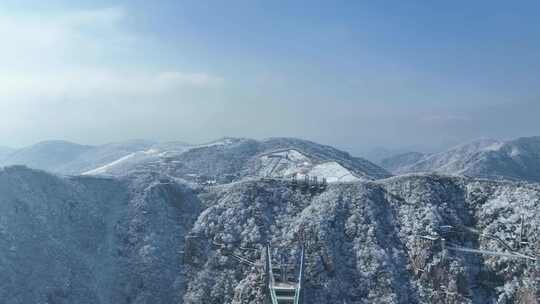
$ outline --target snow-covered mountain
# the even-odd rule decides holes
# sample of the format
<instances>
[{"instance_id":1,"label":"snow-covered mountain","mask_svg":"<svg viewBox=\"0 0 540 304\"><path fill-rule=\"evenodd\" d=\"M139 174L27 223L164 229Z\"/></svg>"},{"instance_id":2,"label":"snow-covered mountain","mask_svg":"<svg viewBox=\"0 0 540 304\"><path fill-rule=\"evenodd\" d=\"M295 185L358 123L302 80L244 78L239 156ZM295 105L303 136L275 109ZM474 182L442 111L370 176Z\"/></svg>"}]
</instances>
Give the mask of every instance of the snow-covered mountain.
<instances>
[{"instance_id":1,"label":"snow-covered mountain","mask_svg":"<svg viewBox=\"0 0 540 304\"><path fill-rule=\"evenodd\" d=\"M110 163L135 152L147 150L158 144L157 142L145 140L130 140L132 141L118 142L95 146L81 154L76 158L57 167L54 171L61 173L74 175L82 173Z\"/></svg>"},{"instance_id":2,"label":"snow-covered mountain","mask_svg":"<svg viewBox=\"0 0 540 304\"><path fill-rule=\"evenodd\" d=\"M200 212L199 200L190 189L178 184L168 184L144 176L128 181L82 177L63 178L20 167L8 167L0 171L0 302L14 304L41 303L115 304L120 303L181 303L181 250L185 234L191 227Z\"/></svg>"},{"instance_id":3,"label":"snow-covered mountain","mask_svg":"<svg viewBox=\"0 0 540 304\"><path fill-rule=\"evenodd\" d=\"M5 159L8 156L16 150L10 147L0 146L0 164L4 158Z\"/></svg>"},{"instance_id":4,"label":"snow-covered mountain","mask_svg":"<svg viewBox=\"0 0 540 304\"><path fill-rule=\"evenodd\" d=\"M25 165L32 168L41 169L54 172L58 172L58 168L77 159L82 154L92 149L92 146L81 145L65 141L44 141L31 146L16 150L0 161L0 165L4 166L15 165Z\"/></svg>"},{"instance_id":5,"label":"snow-covered mountain","mask_svg":"<svg viewBox=\"0 0 540 304\"><path fill-rule=\"evenodd\" d=\"M402 148L394 148L392 149L379 146L375 147L366 151L361 152L360 155L365 158L374 163L378 164L383 160L398 155L403 154L410 151L410 150Z\"/></svg>"},{"instance_id":6,"label":"snow-covered mountain","mask_svg":"<svg viewBox=\"0 0 540 304\"><path fill-rule=\"evenodd\" d=\"M458 146L440 153L424 155L418 154L405 154L385 160L380 164L395 174L399 174L415 172L434 172L490 178L499 178L540 182L540 137L525 137L514 140L504 141L485 139L479 140Z\"/></svg>"},{"instance_id":7,"label":"snow-covered mountain","mask_svg":"<svg viewBox=\"0 0 540 304\"><path fill-rule=\"evenodd\" d=\"M129 141L113 143L95 146L81 145L64 141L49 141L43 142L17 150L11 151L11 153L3 159L0 158L0 166L19 165L24 165L32 168L45 170L55 173L70 175L77 175L109 164L132 154L132 153L152 151L159 149L170 151L177 150L188 145L184 143L175 142L165 143L161 144L153 141L143 140L133 140Z\"/></svg>"},{"instance_id":8,"label":"snow-covered mountain","mask_svg":"<svg viewBox=\"0 0 540 304\"><path fill-rule=\"evenodd\" d=\"M427 155L423 153L417 152L405 152L407 153L402 153L386 158L382 159L379 163L381 166L390 172L397 173L402 171L404 167L410 166L418 162L426 157Z\"/></svg>"},{"instance_id":9,"label":"snow-covered mountain","mask_svg":"<svg viewBox=\"0 0 540 304\"><path fill-rule=\"evenodd\" d=\"M171 142L159 143L142 140L115 143L97 146L84 146L62 141L43 142L11 153L0 165L25 165L29 167L66 175L99 175L119 177L142 172L156 172L165 173L172 177L198 183L225 183L249 178L270 177L274 178L309 177L326 178L328 182L348 182L360 180L377 179L391 176L388 172L365 159L354 157L345 152L309 141L291 138L273 138L260 141L241 138L225 138L202 145L192 145L182 142Z\"/></svg>"},{"instance_id":10,"label":"snow-covered mountain","mask_svg":"<svg viewBox=\"0 0 540 304\"><path fill-rule=\"evenodd\" d=\"M151 172L151 168L156 168L155 164L170 161L171 157L176 156L188 150L192 145L182 142L166 142L164 143L157 143L138 149L133 150L107 162L101 162L99 165L95 164L93 166L77 172L78 174L87 175L97 175L120 176L126 175L140 168L147 167Z\"/></svg>"},{"instance_id":11,"label":"snow-covered mountain","mask_svg":"<svg viewBox=\"0 0 540 304\"><path fill-rule=\"evenodd\" d=\"M107 146L60 150L70 156L70 162L56 162L57 167L94 168L84 175L60 176L19 166L0 168L0 302L14 304L39 303L151 303L222 304L263 303L266 291L261 252L270 243L274 255L292 266L298 257L300 239L305 243L304 303L534 303L540 296L540 184L421 173L414 173L393 177L372 163L327 146L299 139L277 138L262 140L226 138L208 144L193 146L178 142L162 144L141 141ZM482 159L493 153L510 157L524 166L533 166L538 158L538 138L524 138L509 142L484 140L455 148L430 162L440 167L469 163L462 160ZM328 178L326 187L302 187L302 176Z\"/></svg>"},{"instance_id":12,"label":"snow-covered mountain","mask_svg":"<svg viewBox=\"0 0 540 304\"><path fill-rule=\"evenodd\" d=\"M304 287L304 303L534 303L540 296L540 265L527 259L540 255L540 188L537 184L515 183L433 175L409 175L380 180L330 184L325 191L315 193L302 191L286 180L256 179L195 189L155 173L143 173L120 179L93 177L59 177L20 167L0 169L0 297L4 303L16 304L37 303L198 303L212 304L233 303L262 303L264 292L264 272L258 263L262 249L269 243L289 262L294 261L300 238L305 241L306 263ZM252 266L240 263L238 257L255 262Z\"/></svg>"},{"instance_id":13,"label":"snow-covered mountain","mask_svg":"<svg viewBox=\"0 0 540 304\"><path fill-rule=\"evenodd\" d=\"M211 143L189 147L173 153L167 149L153 148L151 150L134 153L98 168L82 173L88 175L124 176L136 172L161 172L173 177L190 181L203 180L208 182L223 183L242 180L248 178L272 177L277 178L288 178L294 175L298 177L307 176L315 176L321 178L327 178L328 182L365 180L382 178L390 176L385 170L364 159L353 157L347 153L331 147L304 140L289 138L273 138L260 141L240 138L225 138Z\"/></svg>"}]
</instances>

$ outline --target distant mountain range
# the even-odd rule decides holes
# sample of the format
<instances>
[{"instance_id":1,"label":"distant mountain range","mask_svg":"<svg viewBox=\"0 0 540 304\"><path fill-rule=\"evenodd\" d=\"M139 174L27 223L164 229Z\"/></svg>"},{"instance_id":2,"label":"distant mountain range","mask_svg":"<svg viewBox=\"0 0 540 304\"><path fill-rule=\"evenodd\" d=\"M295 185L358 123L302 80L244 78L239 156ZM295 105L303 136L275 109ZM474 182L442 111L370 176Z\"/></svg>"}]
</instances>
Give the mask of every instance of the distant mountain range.
<instances>
[{"instance_id":1,"label":"distant mountain range","mask_svg":"<svg viewBox=\"0 0 540 304\"><path fill-rule=\"evenodd\" d=\"M162 143L145 140L135 140L95 146L82 145L64 141L46 141L20 149L0 148L0 166L22 165L63 175L97 175L117 177L125 176L139 172L155 172L187 181L226 183L252 178L267 177L316 176L323 177L332 182L342 181L373 180L409 173L432 172L451 175L462 175L474 177L540 182L540 137L526 137L507 141L491 139L481 139L469 142L438 153L407 152L383 159L377 165L363 158L356 157L332 147L296 138L273 138L261 140L242 138L225 138L204 144L194 145L183 142L168 142Z\"/></svg>"},{"instance_id":2,"label":"distant mountain range","mask_svg":"<svg viewBox=\"0 0 540 304\"><path fill-rule=\"evenodd\" d=\"M292 138L272 138L259 141L245 138L225 138L202 145L192 145L181 142L159 143L141 140L95 146L88 146L62 141L47 141L12 152L0 162L2 166L17 165L25 165L29 167L66 175L99 175L120 177L139 172L155 172L188 181L202 181L220 183L236 181L248 178L269 177L290 177L294 175L327 178L328 182L341 181L372 180L391 176L386 170L362 158L354 157L347 153L331 147L304 140Z\"/></svg>"},{"instance_id":3,"label":"distant mountain range","mask_svg":"<svg viewBox=\"0 0 540 304\"><path fill-rule=\"evenodd\" d=\"M0 161L2 160L8 156L16 150L8 147L0 146Z\"/></svg>"},{"instance_id":4,"label":"distant mountain range","mask_svg":"<svg viewBox=\"0 0 540 304\"><path fill-rule=\"evenodd\" d=\"M416 152L402 154L385 159L380 162L381 166L396 175L418 172L434 172L446 174L498 179L523 180L540 182L540 137L524 137L513 140L505 141L490 139L481 139L457 146L443 152L431 154L414 153Z\"/></svg>"},{"instance_id":5,"label":"distant mountain range","mask_svg":"<svg viewBox=\"0 0 540 304\"><path fill-rule=\"evenodd\" d=\"M10 148L0 159L0 165L4 166L15 165L24 165L36 169L44 170L56 173L69 174L76 174L106 164L135 151L143 150L155 144L155 142L140 140L121 142L96 146L82 145L66 141L45 141L23 148L15 150Z\"/></svg>"}]
</instances>

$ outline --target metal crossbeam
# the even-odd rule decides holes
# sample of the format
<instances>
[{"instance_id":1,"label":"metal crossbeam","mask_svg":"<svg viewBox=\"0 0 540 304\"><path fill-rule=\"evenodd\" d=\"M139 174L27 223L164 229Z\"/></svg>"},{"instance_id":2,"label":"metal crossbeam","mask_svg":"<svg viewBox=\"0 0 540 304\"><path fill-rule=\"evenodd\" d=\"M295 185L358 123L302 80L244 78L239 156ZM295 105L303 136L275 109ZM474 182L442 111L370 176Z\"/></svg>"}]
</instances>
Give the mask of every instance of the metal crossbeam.
<instances>
[{"instance_id":1,"label":"metal crossbeam","mask_svg":"<svg viewBox=\"0 0 540 304\"><path fill-rule=\"evenodd\" d=\"M287 268L282 265L278 268L274 268L272 261L270 246L266 247L265 261L269 297L272 304L302 304L302 285L304 266L304 250L302 246L300 257L299 272L297 278L297 282L288 282ZM277 281L275 270L279 270L279 278Z\"/></svg>"}]
</instances>

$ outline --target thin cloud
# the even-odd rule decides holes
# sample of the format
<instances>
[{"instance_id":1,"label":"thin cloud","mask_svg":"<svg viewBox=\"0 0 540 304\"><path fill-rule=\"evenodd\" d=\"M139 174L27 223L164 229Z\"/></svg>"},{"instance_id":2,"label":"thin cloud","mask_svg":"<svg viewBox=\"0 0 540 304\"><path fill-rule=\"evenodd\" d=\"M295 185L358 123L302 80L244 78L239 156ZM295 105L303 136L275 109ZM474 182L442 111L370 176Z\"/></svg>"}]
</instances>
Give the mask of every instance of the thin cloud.
<instances>
[{"instance_id":1,"label":"thin cloud","mask_svg":"<svg viewBox=\"0 0 540 304\"><path fill-rule=\"evenodd\" d=\"M144 54L137 52L149 45L147 38L130 29L125 22L129 12L120 7L103 9L66 11L36 15L30 12L23 14L0 14L0 97L0 137L12 144L33 142L43 138L56 138L60 136L92 138L109 131L112 126L119 132L133 132L133 137L143 136L147 130L149 137L155 136L156 121L169 121L169 115L175 115L178 121L186 121L193 116L209 117L214 112L196 107L203 102L215 104L221 100L220 89L225 82L222 78L203 71L182 71L171 66L161 71L151 59L139 61L131 60L125 58L139 58Z\"/></svg>"},{"instance_id":2,"label":"thin cloud","mask_svg":"<svg viewBox=\"0 0 540 304\"><path fill-rule=\"evenodd\" d=\"M222 85L224 79L204 73L165 72L159 73L129 73L121 71L102 69L80 69L69 71L64 71L53 74L44 73L22 74L0 74L0 100L18 100L18 102L40 102L44 99L54 99L68 96L72 98L98 96L110 98L134 97L134 96L151 98L173 93L181 94L183 90L200 89L212 89Z\"/></svg>"},{"instance_id":3,"label":"thin cloud","mask_svg":"<svg viewBox=\"0 0 540 304\"><path fill-rule=\"evenodd\" d=\"M84 26L86 25L102 27L110 27L115 26L121 22L127 15L126 11L121 7L113 7L109 8L89 10L80 10L72 11L66 14L59 15L56 19L59 23L69 27L78 26Z\"/></svg>"},{"instance_id":4,"label":"thin cloud","mask_svg":"<svg viewBox=\"0 0 540 304\"><path fill-rule=\"evenodd\" d=\"M187 88L210 88L222 85L223 79L205 72L190 72L176 71L148 72L142 67L130 66L129 70L96 63L102 54L127 54L137 47L137 36L122 27L123 19L127 16L123 8L104 8L106 9L72 11L45 16L28 15L20 16L10 16L0 15L0 39L2 43L0 50L0 65L4 68L0 72L0 102L28 100L40 97L53 98L68 95L72 97L108 93L117 98L139 95L154 97L174 91L178 93Z\"/></svg>"},{"instance_id":5,"label":"thin cloud","mask_svg":"<svg viewBox=\"0 0 540 304\"><path fill-rule=\"evenodd\" d=\"M50 68L65 65L66 58L73 58L78 61L83 62L94 55L99 48L106 48L110 51L118 46L129 47L129 43L133 41L133 35L121 28L120 24L125 15L122 9L116 8L107 9L66 12L43 16L30 14L20 15L0 15L0 37L2 44L0 51L0 61L4 67L21 68ZM114 44L108 44L113 39L121 42Z\"/></svg>"}]
</instances>

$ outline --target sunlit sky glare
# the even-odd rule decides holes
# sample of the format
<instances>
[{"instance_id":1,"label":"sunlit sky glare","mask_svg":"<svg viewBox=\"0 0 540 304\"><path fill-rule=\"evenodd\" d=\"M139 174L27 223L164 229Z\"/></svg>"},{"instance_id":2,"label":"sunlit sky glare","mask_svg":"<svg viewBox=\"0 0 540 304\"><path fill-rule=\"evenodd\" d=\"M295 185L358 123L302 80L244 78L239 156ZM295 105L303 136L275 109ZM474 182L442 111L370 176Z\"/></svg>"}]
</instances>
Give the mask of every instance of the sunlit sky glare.
<instances>
[{"instance_id":1,"label":"sunlit sky glare","mask_svg":"<svg viewBox=\"0 0 540 304\"><path fill-rule=\"evenodd\" d=\"M394 149L435 150L479 137L510 138L540 134L540 1L534 1L234 1L138 1L41 1L0 1L0 145L18 147L49 139L62 139L88 144L95 144L137 138L176 140L199 143L225 136L262 138L277 136L303 137L361 154L378 146Z\"/></svg>"}]
</instances>

